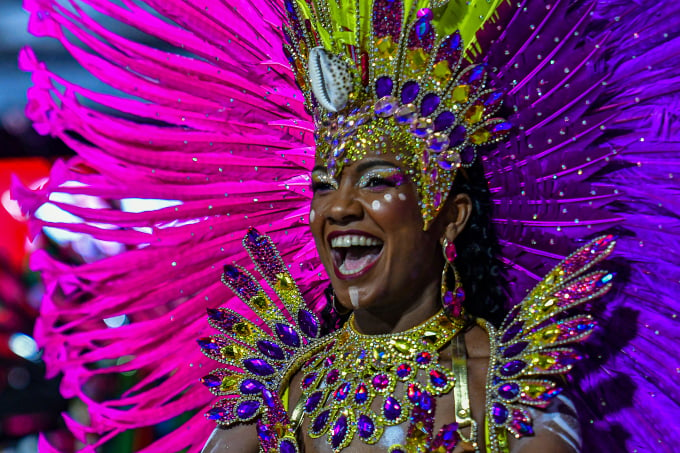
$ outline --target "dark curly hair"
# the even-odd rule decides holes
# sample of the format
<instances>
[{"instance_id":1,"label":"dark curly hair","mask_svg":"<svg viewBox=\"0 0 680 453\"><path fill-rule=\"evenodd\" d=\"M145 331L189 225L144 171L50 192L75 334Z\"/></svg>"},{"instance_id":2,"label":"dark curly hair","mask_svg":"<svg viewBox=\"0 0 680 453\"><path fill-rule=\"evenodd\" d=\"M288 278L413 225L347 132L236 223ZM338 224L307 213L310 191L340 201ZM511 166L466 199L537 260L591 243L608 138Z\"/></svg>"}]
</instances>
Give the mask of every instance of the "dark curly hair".
<instances>
[{"instance_id":1,"label":"dark curly hair","mask_svg":"<svg viewBox=\"0 0 680 453\"><path fill-rule=\"evenodd\" d=\"M458 255L455 264L466 294L464 308L470 316L483 318L499 327L505 314L504 306L507 299L506 280L502 264L499 258L500 246L491 221L492 215L492 207L491 196L481 163L478 159L472 166L459 172L452 186L451 194L464 193L468 194L472 202L472 209L467 225L454 241ZM338 313L333 307L334 292L330 284L324 291L327 302L320 313L324 334L333 331L342 326L349 317L349 313Z\"/></svg>"}]
</instances>

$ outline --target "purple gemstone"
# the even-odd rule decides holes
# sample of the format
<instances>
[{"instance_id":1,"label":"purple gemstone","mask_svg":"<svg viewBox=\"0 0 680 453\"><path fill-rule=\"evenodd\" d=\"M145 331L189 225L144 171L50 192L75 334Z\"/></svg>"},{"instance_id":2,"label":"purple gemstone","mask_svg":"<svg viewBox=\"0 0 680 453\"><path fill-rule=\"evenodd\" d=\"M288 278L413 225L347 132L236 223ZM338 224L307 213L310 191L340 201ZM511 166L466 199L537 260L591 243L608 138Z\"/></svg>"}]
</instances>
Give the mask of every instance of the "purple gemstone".
<instances>
[{"instance_id":1,"label":"purple gemstone","mask_svg":"<svg viewBox=\"0 0 680 453\"><path fill-rule=\"evenodd\" d=\"M396 373L399 378L405 378L409 376L411 374L412 370L411 366L407 364L401 364L396 368Z\"/></svg>"},{"instance_id":2,"label":"purple gemstone","mask_svg":"<svg viewBox=\"0 0 680 453\"><path fill-rule=\"evenodd\" d=\"M524 322L522 321L518 321L509 327L506 331L502 337L502 342L505 343L511 341L522 329Z\"/></svg>"},{"instance_id":3,"label":"purple gemstone","mask_svg":"<svg viewBox=\"0 0 680 453\"><path fill-rule=\"evenodd\" d=\"M200 382L204 385L209 388L220 386L222 381L219 377L209 374L200 379Z\"/></svg>"},{"instance_id":4,"label":"purple gemstone","mask_svg":"<svg viewBox=\"0 0 680 453\"><path fill-rule=\"evenodd\" d=\"M263 237L262 236L255 228L251 227L250 227L246 235L246 237L247 241L251 243L251 244L258 245L262 242L259 240Z\"/></svg>"},{"instance_id":5,"label":"purple gemstone","mask_svg":"<svg viewBox=\"0 0 680 453\"><path fill-rule=\"evenodd\" d=\"M202 349L210 350L214 350L219 349L220 346L216 343L212 341L213 340L209 337L205 337L197 340L197 342Z\"/></svg>"},{"instance_id":6,"label":"purple gemstone","mask_svg":"<svg viewBox=\"0 0 680 453\"><path fill-rule=\"evenodd\" d=\"M407 395L410 401L414 404L420 401L421 395L422 397L422 392L416 384L412 383L408 385L407 390Z\"/></svg>"},{"instance_id":7,"label":"purple gemstone","mask_svg":"<svg viewBox=\"0 0 680 453\"><path fill-rule=\"evenodd\" d=\"M431 353L427 352L428 351L424 351L417 354L415 360L418 364L429 364L431 361L432 357Z\"/></svg>"},{"instance_id":8,"label":"purple gemstone","mask_svg":"<svg viewBox=\"0 0 680 453\"><path fill-rule=\"evenodd\" d=\"M528 342L519 342L517 343L512 345L506 348L503 352L503 357L506 358L513 357L519 354L527 348L528 344Z\"/></svg>"},{"instance_id":9,"label":"purple gemstone","mask_svg":"<svg viewBox=\"0 0 680 453\"><path fill-rule=\"evenodd\" d=\"M505 399L510 400L518 396L520 391L520 386L516 383L508 383L503 385L498 388L498 393L501 397Z\"/></svg>"},{"instance_id":10,"label":"purple gemstone","mask_svg":"<svg viewBox=\"0 0 680 453\"><path fill-rule=\"evenodd\" d=\"M389 379L387 375L383 374L378 374L380 375L377 375L373 378L372 383L373 387L379 390L382 390L386 388L389 384Z\"/></svg>"},{"instance_id":11,"label":"purple gemstone","mask_svg":"<svg viewBox=\"0 0 680 453\"><path fill-rule=\"evenodd\" d=\"M430 380L433 386L438 387L440 388L445 386L446 385L448 380L446 375L440 371L436 370L431 370L430 373Z\"/></svg>"},{"instance_id":12,"label":"purple gemstone","mask_svg":"<svg viewBox=\"0 0 680 453\"><path fill-rule=\"evenodd\" d=\"M334 449L336 449L342 444L345 439L347 432L348 425L347 416L343 415L338 418L336 422L332 428L331 439L331 444Z\"/></svg>"},{"instance_id":13,"label":"purple gemstone","mask_svg":"<svg viewBox=\"0 0 680 453\"><path fill-rule=\"evenodd\" d=\"M503 405L499 403L494 403L492 407L492 415L495 423L500 424L504 423L508 417L509 413L508 409Z\"/></svg>"},{"instance_id":14,"label":"purple gemstone","mask_svg":"<svg viewBox=\"0 0 680 453\"><path fill-rule=\"evenodd\" d=\"M471 164L474 160L476 155L475 150L473 146L469 145L464 148L463 149L460 153L461 161L461 163L467 165L467 164Z\"/></svg>"},{"instance_id":15,"label":"purple gemstone","mask_svg":"<svg viewBox=\"0 0 680 453\"><path fill-rule=\"evenodd\" d=\"M496 124L489 130L495 135L506 132L512 129L512 123L508 122L503 122Z\"/></svg>"},{"instance_id":16,"label":"purple gemstone","mask_svg":"<svg viewBox=\"0 0 680 453\"><path fill-rule=\"evenodd\" d=\"M483 101L484 105L488 107L488 110L492 110L499 106L502 100L504 93L501 91L494 91L484 96Z\"/></svg>"},{"instance_id":17,"label":"purple gemstone","mask_svg":"<svg viewBox=\"0 0 680 453\"><path fill-rule=\"evenodd\" d=\"M420 86L414 81L406 82L402 88L401 97L402 104L407 104L411 103L415 100L418 95Z\"/></svg>"},{"instance_id":18,"label":"purple gemstone","mask_svg":"<svg viewBox=\"0 0 680 453\"><path fill-rule=\"evenodd\" d=\"M259 393L264 388L264 384L259 381L252 379L246 379L240 384L240 389L243 394L250 395Z\"/></svg>"},{"instance_id":19,"label":"purple gemstone","mask_svg":"<svg viewBox=\"0 0 680 453\"><path fill-rule=\"evenodd\" d=\"M425 96L422 101L421 106L421 112L422 116L428 116L434 112L439 105L441 99L436 94L430 93Z\"/></svg>"},{"instance_id":20,"label":"purple gemstone","mask_svg":"<svg viewBox=\"0 0 680 453\"><path fill-rule=\"evenodd\" d=\"M315 381L318 375L318 373L314 372L305 376L302 381L302 387L305 389L312 385L314 381Z\"/></svg>"},{"instance_id":21,"label":"purple gemstone","mask_svg":"<svg viewBox=\"0 0 680 453\"><path fill-rule=\"evenodd\" d=\"M455 121L455 116L452 112L448 111L443 111L445 112L440 113L434 121L434 130L437 132L443 131L449 128Z\"/></svg>"},{"instance_id":22,"label":"purple gemstone","mask_svg":"<svg viewBox=\"0 0 680 453\"><path fill-rule=\"evenodd\" d=\"M296 453L296 449L292 442L289 440L285 439L280 442L279 447L279 452L284 453Z\"/></svg>"},{"instance_id":23,"label":"purple gemstone","mask_svg":"<svg viewBox=\"0 0 680 453\"><path fill-rule=\"evenodd\" d=\"M270 408L274 408L277 406L277 402L273 394L270 390L266 389L262 390L262 396L263 400L268 407Z\"/></svg>"},{"instance_id":24,"label":"purple gemstone","mask_svg":"<svg viewBox=\"0 0 680 453\"><path fill-rule=\"evenodd\" d=\"M500 374L504 376L511 376L516 374L526 367L526 363L520 360L516 360L507 363L500 368Z\"/></svg>"},{"instance_id":25,"label":"purple gemstone","mask_svg":"<svg viewBox=\"0 0 680 453\"><path fill-rule=\"evenodd\" d=\"M333 354L324 359L323 363L324 367L328 368L332 366L333 363L335 362L336 356L337 355Z\"/></svg>"},{"instance_id":26,"label":"purple gemstone","mask_svg":"<svg viewBox=\"0 0 680 453\"><path fill-rule=\"evenodd\" d=\"M257 423L257 428L258 436L262 444L265 445L266 443L274 441L276 437L274 432L270 425Z\"/></svg>"},{"instance_id":27,"label":"purple gemstone","mask_svg":"<svg viewBox=\"0 0 680 453\"><path fill-rule=\"evenodd\" d=\"M513 419L510 424L521 436L526 436L533 435L534 432L532 426L523 420Z\"/></svg>"},{"instance_id":28,"label":"purple gemstone","mask_svg":"<svg viewBox=\"0 0 680 453\"><path fill-rule=\"evenodd\" d=\"M385 401L383 409L383 413L386 419L393 421L397 419L401 414L401 407L399 403L395 398L390 396Z\"/></svg>"},{"instance_id":29,"label":"purple gemstone","mask_svg":"<svg viewBox=\"0 0 680 453\"><path fill-rule=\"evenodd\" d=\"M312 426L312 431L316 433L320 433L325 427L328 421L330 413L330 410L325 410L318 415L314 420Z\"/></svg>"},{"instance_id":30,"label":"purple gemstone","mask_svg":"<svg viewBox=\"0 0 680 453\"><path fill-rule=\"evenodd\" d=\"M422 410L426 411L430 411L433 408L434 404L434 398L427 392L422 392L419 399L418 404Z\"/></svg>"},{"instance_id":31,"label":"purple gemstone","mask_svg":"<svg viewBox=\"0 0 680 453\"><path fill-rule=\"evenodd\" d=\"M305 412L310 413L314 411L317 407L323 395L323 392L319 391L316 392L309 396L304 405L304 408Z\"/></svg>"},{"instance_id":32,"label":"purple gemstone","mask_svg":"<svg viewBox=\"0 0 680 453\"><path fill-rule=\"evenodd\" d=\"M248 370L257 375L262 376L272 375L275 371L271 365L265 361L261 359L248 359L243 361L244 365Z\"/></svg>"},{"instance_id":33,"label":"purple gemstone","mask_svg":"<svg viewBox=\"0 0 680 453\"><path fill-rule=\"evenodd\" d=\"M373 434L375 430L375 425L372 419L363 414L358 417L357 426L359 435L362 439L366 439L370 438Z\"/></svg>"},{"instance_id":34,"label":"purple gemstone","mask_svg":"<svg viewBox=\"0 0 680 453\"><path fill-rule=\"evenodd\" d=\"M206 415L208 419L213 420L218 420L227 416L227 412L225 408L221 407L216 407L207 411Z\"/></svg>"},{"instance_id":35,"label":"purple gemstone","mask_svg":"<svg viewBox=\"0 0 680 453\"><path fill-rule=\"evenodd\" d=\"M452 131L449 135L450 139L450 146L453 147L461 145L465 140L467 131L465 127L461 125L457 125Z\"/></svg>"},{"instance_id":36,"label":"purple gemstone","mask_svg":"<svg viewBox=\"0 0 680 453\"><path fill-rule=\"evenodd\" d=\"M335 383L337 380L339 376L339 370L337 369L334 369L330 370L326 377L326 382L329 384Z\"/></svg>"},{"instance_id":37,"label":"purple gemstone","mask_svg":"<svg viewBox=\"0 0 680 453\"><path fill-rule=\"evenodd\" d=\"M357 388L355 392L355 398L354 396L355 401L357 404L361 404L367 401L368 397L368 391L367 387L364 383L360 383Z\"/></svg>"},{"instance_id":38,"label":"purple gemstone","mask_svg":"<svg viewBox=\"0 0 680 453\"><path fill-rule=\"evenodd\" d=\"M298 323L303 333L308 337L312 338L316 338L319 332L319 328L318 323L313 314L306 310L299 310L298 315Z\"/></svg>"},{"instance_id":39,"label":"purple gemstone","mask_svg":"<svg viewBox=\"0 0 680 453\"><path fill-rule=\"evenodd\" d=\"M286 324L278 323L275 326L275 330L278 337L283 343L289 346L298 348L300 345L300 340L299 336L295 330L290 326Z\"/></svg>"},{"instance_id":40,"label":"purple gemstone","mask_svg":"<svg viewBox=\"0 0 680 453\"><path fill-rule=\"evenodd\" d=\"M249 419L249 418L253 417L260 407L261 403L258 401L249 400L251 401L245 401L240 404L237 408L236 412L239 418L243 420Z\"/></svg>"},{"instance_id":41,"label":"purple gemstone","mask_svg":"<svg viewBox=\"0 0 680 453\"><path fill-rule=\"evenodd\" d=\"M457 64L460 57L461 45L462 40L459 32L457 31L450 35L442 42L437 55L437 62L445 59L448 61L451 69Z\"/></svg>"},{"instance_id":42,"label":"purple gemstone","mask_svg":"<svg viewBox=\"0 0 680 453\"><path fill-rule=\"evenodd\" d=\"M272 342L264 340L257 341L257 346L260 352L261 352L266 356L275 360L282 360L285 358L285 354L283 350L276 344Z\"/></svg>"},{"instance_id":43,"label":"purple gemstone","mask_svg":"<svg viewBox=\"0 0 680 453\"><path fill-rule=\"evenodd\" d=\"M224 272L226 276L234 280L238 279L240 273L239 269L235 266L230 264L224 266Z\"/></svg>"},{"instance_id":44,"label":"purple gemstone","mask_svg":"<svg viewBox=\"0 0 680 453\"><path fill-rule=\"evenodd\" d=\"M376 95L378 99L380 99L386 96L391 96L393 88L393 83L392 78L385 76L379 78L376 82Z\"/></svg>"},{"instance_id":45,"label":"purple gemstone","mask_svg":"<svg viewBox=\"0 0 680 453\"><path fill-rule=\"evenodd\" d=\"M343 401L348 395L351 389L351 384L347 382L346 382L336 389L334 393L334 398L338 401Z\"/></svg>"},{"instance_id":46,"label":"purple gemstone","mask_svg":"<svg viewBox=\"0 0 680 453\"><path fill-rule=\"evenodd\" d=\"M474 85L482 80L482 78L485 72L485 65L481 64L476 66L471 70L467 72L465 76L463 81L468 84Z\"/></svg>"},{"instance_id":47,"label":"purple gemstone","mask_svg":"<svg viewBox=\"0 0 680 453\"><path fill-rule=\"evenodd\" d=\"M207 308L207 312L210 319L214 321L219 322L223 321L225 318L225 312L226 311L217 309Z\"/></svg>"}]
</instances>

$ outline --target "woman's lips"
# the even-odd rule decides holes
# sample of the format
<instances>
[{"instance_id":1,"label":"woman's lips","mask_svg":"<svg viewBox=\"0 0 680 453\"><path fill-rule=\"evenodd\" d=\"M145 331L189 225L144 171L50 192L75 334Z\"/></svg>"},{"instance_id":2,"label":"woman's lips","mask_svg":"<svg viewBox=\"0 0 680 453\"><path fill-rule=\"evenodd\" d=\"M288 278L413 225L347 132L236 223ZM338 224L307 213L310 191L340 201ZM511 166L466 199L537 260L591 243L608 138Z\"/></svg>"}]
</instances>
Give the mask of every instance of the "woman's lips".
<instances>
[{"instance_id":1,"label":"woman's lips","mask_svg":"<svg viewBox=\"0 0 680 453\"><path fill-rule=\"evenodd\" d=\"M379 239L369 234L357 231L347 231L345 232L333 232L328 237L335 273L337 277L344 280L357 278L363 275L373 267L381 256L383 247L383 242Z\"/></svg>"}]
</instances>

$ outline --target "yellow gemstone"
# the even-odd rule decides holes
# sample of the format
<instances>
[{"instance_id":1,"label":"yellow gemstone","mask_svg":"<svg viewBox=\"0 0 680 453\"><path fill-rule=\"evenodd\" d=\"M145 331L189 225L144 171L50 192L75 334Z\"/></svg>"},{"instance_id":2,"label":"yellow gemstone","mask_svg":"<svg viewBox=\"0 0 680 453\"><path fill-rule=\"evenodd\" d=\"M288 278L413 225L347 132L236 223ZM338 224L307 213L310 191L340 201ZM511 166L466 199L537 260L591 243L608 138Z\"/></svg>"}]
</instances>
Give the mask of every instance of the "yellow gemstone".
<instances>
[{"instance_id":1,"label":"yellow gemstone","mask_svg":"<svg viewBox=\"0 0 680 453\"><path fill-rule=\"evenodd\" d=\"M536 399L544 393L546 389L544 386L536 384L528 384L522 387L522 393L526 395L532 399Z\"/></svg>"},{"instance_id":2,"label":"yellow gemstone","mask_svg":"<svg viewBox=\"0 0 680 453\"><path fill-rule=\"evenodd\" d=\"M222 381L220 385L220 392L230 392L236 389L240 381L239 377L229 375L224 377L223 377Z\"/></svg>"},{"instance_id":3,"label":"yellow gemstone","mask_svg":"<svg viewBox=\"0 0 680 453\"><path fill-rule=\"evenodd\" d=\"M434 344L438 341L439 337L439 336L436 332L430 331L425 331L422 337L422 338L425 342L430 344Z\"/></svg>"},{"instance_id":4,"label":"yellow gemstone","mask_svg":"<svg viewBox=\"0 0 680 453\"><path fill-rule=\"evenodd\" d=\"M287 431L286 426L279 422L278 422L274 425L274 429L277 434L277 435L280 439L286 432Z\"/></svg>"},{"instance_id":5,"label":"yellow gemstone","mask_svg":"<svg viewBox=\"0 0 680 453\"><path fill-rule=\"evenodd\" d=\"M248 324L244 322L240 322L235 324L234 323L233 330L237 335L245 337L252 335L252 331Z\"/></svg>"},{"instance_id":6,"label":"yellow gemstone","mask_svg":"<svg viewBox=\"0 0 680 453\"><path fill-rule=\"evenodd\" d=\"M254 296L249 301L254 308L260 311L262 311L266 310L269 306L268 300L265 296L261 294L258 294Z\"/></svg>"},{"instance_id":7,"label":"yellow gemstone","mask_svg":"<svg viewBox=\"0 0 680 453\"><path fill-rule=\"evenodd\" d=\"M548 342L551 343L555 341L559 336L561 332L560 328L556 326L551 326L546 328L541 331L541 336L544 342Z\"/></svg>"},{"instance_id":8,"label":"yellow gemstone","mask_svg":"<svg viewBox=\"0 0 680 453\"><path fill-rule=\"evenodd\" d=\"M428 59L428 55L420 48L416 48L408 51L406 56L407 60L407 64L409 68L412 72L419 72L425 69Z\"/></svg>"},{"instance_id":9,"label":"yellow gemstone","mask_svg":"<svg viewBox=\"0 0 680 453\"><path fill-rule=\"evenodd\" d=\"M222 356L231 359L236 360L240 360L243 356L244 349L236 345L227 345L220 349Z\"/></svg>"},{"instance_id":10,"label":"yellow gemstone","mask_svg":"<svg viewBox=\"0 0 680 453\"><path fill-rule=\"evenodd\" d=\"M553 366L556 362L555 358L551 356L539 354L532 357L531 360L531 365L542 370L546 370Z\"/></svg>"},{"instance_id":11,"label":"yellow gemstone","mask_svg":"<svg viewBox=\"0 0 680 453\"><path fill-rule=\"evenodd\" d=\"M464 103L469 101L470 85L460 85L455 87L452 91L452 96L453 100L459 103Z\"/></svg>"},{"instance_id":12,"label":"yellow gemstone","mask_svg":"<svg viewBox=\"0 0 680 453\"><path fill-rule=\"evenodd\" d=\"M384 360L386 360L388 355L386 350L381 347L379 347L374 350L373 351L373 357L376 363L380 364Z\"/></svg>"},{"instance_id":13,"label":"yellow gemstone","mask_svg":"<svg viewBox=\"0 0 680 453\"><path fill-rule=\"evenodd\" d=\"M276 285L277 285L279 289L285 289L283 290L292 289L294 286L294 282L291 276L287 273L278 273L280 274L276 274L277 281Z\"/></svg>"},{"instance_id":14,"label":"yellow gemstone","mask_svg":"<svg viewBox=\"0 0 680 453\"><path fill-rule=\"evenodd\" d=\"M441 84L448 82L452 74L447 60L443 60L434 65L432 74L434 79Z\"/></svg>"},{"instance_id":15,"label":"yellow gemstone","mask_svg":"<svg viewBox=\"0 0 680 453\"><path fill-rule=\"evenodd\" d=\"M465 114L465 118L467 122L471 124L475 124L479 122L482 118L484 114L484 109L483 105L479 104L475 104L468 109Z\"/></svg>"},{"instance_id":16,"label":"yellow gemstone","mask_svg":"<svg viewBox=\"0 0 680 453\"><path fill-rule=\"evenodd\" d=\"M392 37L388 35L388 36L381 38L376 42L376 46L378 50L379 56L385 58L389 58L393 57L396 51L397 47L392 41Z\"/></svg>"},{"instance_id":17,"label":"yellow gemstone","mask_svg":"<svg viewBox=\"0 0 680 453\"><path fill-rule=\"evenodd\" d=\"M402 354L407 355L411 351L411 347L410 344L405 340L402 339L398 340L394 340L392 343L395 349Z\"/></svg>"},{"instance_id":18,"label":"yellow gemstone","mask_svg":"<svg viewBox=\"0 0 680 453\"><path fill-rule=\"evenodd\" d=\"M474 144L481 144L485 143L489 140L490 136L489 132L482 128L474 133L470 136L470 141Z\"/></svg>"}]
</instances>

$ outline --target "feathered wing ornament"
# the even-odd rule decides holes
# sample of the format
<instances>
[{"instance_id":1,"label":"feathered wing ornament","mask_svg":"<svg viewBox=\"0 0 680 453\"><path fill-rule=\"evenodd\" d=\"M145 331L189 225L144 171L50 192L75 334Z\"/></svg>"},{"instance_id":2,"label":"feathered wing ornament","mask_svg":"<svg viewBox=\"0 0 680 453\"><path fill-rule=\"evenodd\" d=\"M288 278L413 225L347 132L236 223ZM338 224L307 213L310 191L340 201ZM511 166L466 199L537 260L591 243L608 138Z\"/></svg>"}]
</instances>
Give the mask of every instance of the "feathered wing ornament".
<instances>
[{"instance_id":1,"label":"feathered wing ornament","mask_svg":"<svg viewBox=\"0 0 680 453\"><path fill-rule=\"evenodd\" d=\"M223 265L246 262L239 240L250 225L270 234L286 262L300 263L290 270L307 301L318 301L324 275L307 228L309 197L307 174L314 162L312 119L304 111L304 100L282 50L285 7L281 2L148 0L135 2L26 0L32 34L58 39L89 72L123 94L95 93L56 75L27 48L20 55L20 66L33 74L27 112L39 132L61 138L78 154L55 165L47 186L33 192L16 185L13 194L30 214L57 193L102 197L113 204L129 198L172 200L174 206L147 212L85 208L53 200L56 205L82 219L80 223L62 224L33 219L34 234L44 226L55 226L126 245L125 253L75 266L61 264L40 251L33 258L33 267L43 273L47 289L36 331L51 375L63 374L62 394L86 401L91 419L67 422L89 452L126 430L156 424L188 412L192 415L185 425L144 448L144 452L198 451L214 426L201 415L213 402L199 381L208 363L193 341L207 332L204 308L243 307L219 281ZM583 422L585 451L676 451L676 420L680 419L677 358L680 263L674 252L680 245L678 93L680 58L680 32L671 18L680 16L680 4L674 1L580 0L497 2L469 32L469 23L484 2L453 2L462 33L476 38L467 55L473 63L486 63L494 87L507 91L505 106L515 127L508 141L483 156L495 207L494 217L513 296L510 305L522 300L539 279L583 239L614 228L620 236L614 258L621 263L620 281L604 309L591 310L600 326L590 338L586 366L574 370L577 403ZM88 386L97 376L136 371L140 381L118 397L96 402L89 397ZM151 37L156 47L124 38L93 19L93 10ZM131 323L116 329L107 328L102 319L126 313ZM40 450L53 451L43 439Z\"/></svg>"}]
</instances>

